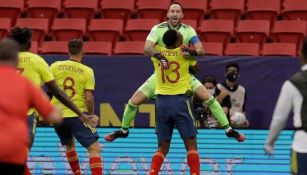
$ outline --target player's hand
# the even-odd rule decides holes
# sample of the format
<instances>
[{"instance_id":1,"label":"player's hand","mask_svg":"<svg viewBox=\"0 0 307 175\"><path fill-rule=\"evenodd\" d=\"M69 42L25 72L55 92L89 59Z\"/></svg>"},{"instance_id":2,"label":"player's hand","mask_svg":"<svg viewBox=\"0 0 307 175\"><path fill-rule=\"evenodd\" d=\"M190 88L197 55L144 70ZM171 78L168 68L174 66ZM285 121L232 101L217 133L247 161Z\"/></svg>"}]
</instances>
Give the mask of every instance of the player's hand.
<instances>
[{"instance_id":1,"label":"player's hand","mask_svg":"<svg viewBox=\"0 0 307 175\"><path fill-rule=\"evenodd\" d=\"M94 128L96 127L96 124L93 120L93 116L91 115L83 114L83 115L79 117L82 122L91 127Z\"/></svg>"},{"instance_id":2,"label":"player's hand","mask_svg":"<svg viewBox=\"0 0 307 175\"><path fill-rule=\"evenodd\" d=\"M275 145L271 144L266 143L264 146L264 150L266 155L273 156L274 152L274 146Z\"/></svg>"},{"instance_id":3,"label":"player's hand","mask_svg":"<svg viewBox=\"0 0 307 175\"><path fill-rule=\"evenodd\" d=\"M96 127L98 126L99 122L99 117L97 115L93 114L92 116L91 114L91 121L93 126Z\"/></svg>"},{"instance_id":4,"label":"player's hand","mask_svg":"<svg viewBox=\"0 0 307 175\"><path fill-rule=\"evenodd\" d=\"M196 51L197 50L191 49L183 45L181 48L181 52L183 56L197 56L198 55Z\"/></svg>"},{"instance_id":5,"label":"player's hand","mask_svg":"<svg viewBox=\"0 0 307 175\"><path fill-rule=\"evenodd\" d=\"M244 134L240 134L240 133L233 129L230 129L229 132L226 133L227 137L234 138L239 142L244 142L246 140L246 136Z\"/></svg>"},{"instance_id":6,"label":"player's hand","mask_svg":"<svg viewBox=\"0 0 307 175\"><path fill-rule=\"evenodd\" d=\"M162 68L165 69L169 69L169 63L167 59L160 53L155 53L153 56L159 60Z\"/></svg>"}]
</instances>

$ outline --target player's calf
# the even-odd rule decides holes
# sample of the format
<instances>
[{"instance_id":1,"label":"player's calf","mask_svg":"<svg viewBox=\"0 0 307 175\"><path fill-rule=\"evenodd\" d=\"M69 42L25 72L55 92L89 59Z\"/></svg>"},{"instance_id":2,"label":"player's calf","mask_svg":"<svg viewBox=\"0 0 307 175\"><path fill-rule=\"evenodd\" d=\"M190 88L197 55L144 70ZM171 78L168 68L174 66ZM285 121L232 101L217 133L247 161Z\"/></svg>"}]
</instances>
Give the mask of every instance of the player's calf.
<instances>
[{"instance_id":1,"label":"player's calf","mask_svg":"<svg viewBox=\"0 0 307 175\"><path fill-rule=\"evenodd\" d=\"M100 150L99 143L100 142L96 141L87 148L90 156L90 161L89 161L92 174L93 175L102 175L103 173L102 174L103 168L102 163L100 155Z\"/></svg>"}]
</instances>

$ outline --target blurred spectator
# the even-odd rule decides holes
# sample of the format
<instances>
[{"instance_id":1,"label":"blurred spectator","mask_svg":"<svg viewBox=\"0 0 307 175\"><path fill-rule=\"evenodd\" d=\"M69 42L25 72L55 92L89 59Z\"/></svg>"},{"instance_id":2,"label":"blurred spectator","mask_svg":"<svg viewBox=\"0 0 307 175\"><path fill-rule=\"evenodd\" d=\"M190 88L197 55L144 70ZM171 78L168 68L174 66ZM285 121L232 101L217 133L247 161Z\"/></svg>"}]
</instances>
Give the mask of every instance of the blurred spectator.
<instances>
[{"instance_id":1,"label":"blurred spectator","mask_svg":"<svg viewBox=\"0 0 307 175\"><path fill-rule=\"evenodd\" d=\"M229 112L229 116L231 116L236 112L240 112L246 115L245 111L246 97L246 90L243 86L238 84L237 81L240 76L240 68L237 62L231 62L226 65L225 76L226 80L221 83L217 85L218 88L227 92L230 96L231 103L231 107ZM242 126L235 126L238 127L246 127L250 124L246 118L246 123Z\"/></svg>"}]
</instances>

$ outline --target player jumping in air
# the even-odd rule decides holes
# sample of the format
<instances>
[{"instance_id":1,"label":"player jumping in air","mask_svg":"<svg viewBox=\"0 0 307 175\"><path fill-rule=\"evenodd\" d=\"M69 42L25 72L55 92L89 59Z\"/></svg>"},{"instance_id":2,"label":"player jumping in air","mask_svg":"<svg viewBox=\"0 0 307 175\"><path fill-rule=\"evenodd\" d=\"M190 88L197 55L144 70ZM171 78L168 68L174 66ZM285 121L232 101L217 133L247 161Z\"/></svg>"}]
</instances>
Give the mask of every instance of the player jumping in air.
<instances>
[{"instance_id":1,"label":"player jumping in air","mask_svg":"<svg viewBox=\"0 0 307 175\"><path fill-rule=\"evenodd\" d=\"M79 39L75 39L68 42L68 50L70 59L65 61L57 61L50 66L51 71L58 85L70 98L73 102L82 112L86 112L90 115L95 116L96 122L98 122L98 117L94 115L94 100L93 96L95 83L93 70L82 63L83 57L83 42ZM76 113L64 105L55 97L53 97L51 103L58 106L61 106L63 113L64 120L62 124L58 126L55 126L55 130L60 139L62 145L66 145L66 155L71 168L75 175L80 175L81 171L75 146L74 137L78 140L81 145L87 149L90 157L89 161L92 175L102 175L102 164L100 155L100 151L98 139L99 137L96 129L82 122Z\"/></svg>"},{"instance_id":2,"label":"player jumping in air","mask_svg":"<svg viewBox=\"0 0 307 175\"><path fill-rule=\"evenodd\" d=\"M204 50L200 41L195 31L192 27L180 22L183 17L182 6L178 3L173 3L169 6L167 15L168 19L168 22L163 22L153 27L147 38L145 45L145 53L149 56L154 57L160 60L162 64L167 64L167 61L164 56L155 49L155 45L164 46L166 45L162 42L162 38L165 32L170 29L173 29L181 33L183 37L183 44L187 46L192 45L195 49L184 48L182 51L185 56L195 56L204 55ZM128 137L129 132L129 128L136 115L139 105L140 105L147 100L155 97L156 81L156 77L154 73L147 80L133 95L128 102L123 115L121 129L111 133L105 135L104 138L107 141L112 141L118 138L124 138ZM194 77L190 82L193 93L207 105L217 119L220 124L225 130L227 136L232 137L236 139L241 142L245 140L245 136L237 132L230 127L226 116L223 111L221 106L202 84L202 83Z\"/></svg>"}]
</instances>

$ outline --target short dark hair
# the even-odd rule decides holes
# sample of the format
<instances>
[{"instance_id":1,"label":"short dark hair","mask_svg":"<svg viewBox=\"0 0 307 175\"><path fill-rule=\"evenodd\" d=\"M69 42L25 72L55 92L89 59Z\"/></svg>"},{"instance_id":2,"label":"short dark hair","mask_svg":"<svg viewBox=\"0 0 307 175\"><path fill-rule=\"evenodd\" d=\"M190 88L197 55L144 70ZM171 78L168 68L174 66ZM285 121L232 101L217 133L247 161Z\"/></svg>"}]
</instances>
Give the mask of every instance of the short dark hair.
<instances>
[{"instance_id":1,"label":"short dark hair","mask_svg":"<svg viewBox=\"0 0 307 175\"><path fill-rule=\"evenodd\" d=\"M168 7L168 12L170 8L170 7L175 4L180 6L181 10L183 10L183 7L181 3L175 1L175 2L170 3L170 5Z\"/></svg>"},{"instance_id":2,"label":"short dark hair","mask_svg":"<svg viewBox=\"0 0 307 175\"><path fill-rule=\"evenodd\" d=\"M171 46L175 45L176 41L177 41L178 37L177 31L172 29L169 29L169 30L165 32L162 39L164 44L167 46Z\"/></svg>"},{"instance_id":3,"label":"short dark hair","mask_svg":"<svg viewBox=\"0 0 307 175\"><path fill-rule=\"evenodd\" d=\"M307 59L307 38L305 38L303 44L302 49L301 47L301 52L304 59Z\"/></svg>"},{"instance_id":4,"label":"short dark hair","mask_svg":"<svg viewBox=\"0 0 307 175\"><path fill-rule=\"evenodd\" d=\"M83 49L83 41L81 39L77 38L76 39L70 40L68 43L68 50L69 54L73 55L77 55L81 53Z\"/></svg>"},{"instance_id":5,"label":"short dark hair","mask_svg":"<svg viewBox=\"0 0 307 175\"><path fill-rule=\"evenodd\" d=\"M240 68L238 63L236 62L231 62L227 64L226 67L225 72L227 72L228 68L233 67L237 68L239 74L240 70Z\"/></svg>"},{"instance_id":6,"label":"short dark hair","mask_svg":"<svg viewBox=\"0 0 307 175\"><path fill-rule=\"evenodd\" d=\"M18 44L23 46L28 45L31 41L32 33L31 29L30 29L26 27L22 28L17 26L18 27L15 27L11 30L10 35L9 35L11 39L15 40Z\"/></svg>"},{"instance_id":7,"label":"short dark hair","mask_svg":"<svg viewBox=\"0 0 307 175\"><path fill-rule=\"evenodd\" d=\"M11 39L7 38L6 38L1 41L0 42L0 61L13 61L17 59L18 59L18 53L19 49L17 42Z\"/></svg>"},{"instance_id":8,"label":"short dark hair","mask_svg":"<svg viewBox=\"0 0 307 175\"><path fill-rule=\"evenodd\" d=\"M215 77L211 75L206 75L208 76L204 76L202 83L204 84L207 83L212 83L215 87L217 84L217 82Z\"/></svg>"}]
</instances>

